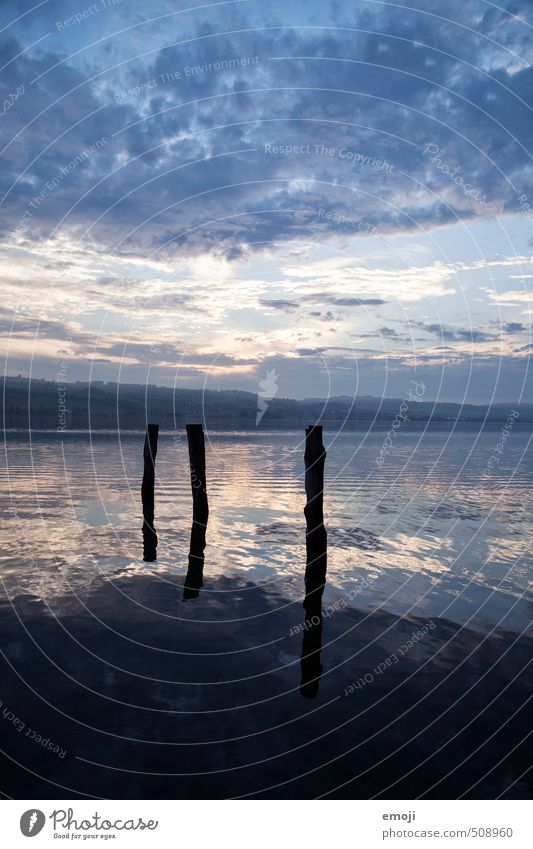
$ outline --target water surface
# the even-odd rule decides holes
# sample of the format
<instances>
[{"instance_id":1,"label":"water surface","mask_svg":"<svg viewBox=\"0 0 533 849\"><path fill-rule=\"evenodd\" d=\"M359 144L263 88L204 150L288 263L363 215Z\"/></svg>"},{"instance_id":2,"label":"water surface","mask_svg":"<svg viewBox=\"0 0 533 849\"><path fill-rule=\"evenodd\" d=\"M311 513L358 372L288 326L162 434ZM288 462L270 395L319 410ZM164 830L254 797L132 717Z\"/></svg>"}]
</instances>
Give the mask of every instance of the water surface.
<instances>
[{"instance_id":1,"label":"water surface","mask_svg":"<svg viewBox=\"0 0 533 849\"><path fill-rule=\"evenodd\" d=\"M528 429L516 424L502 451L495 455L499 429L403 429L382 467L376 463L386 432L326 433L325 523L328 533L328 573L321 635L308 623L302 603L305 560L303 433L207 433L209 515L203 584L196 599L182 600L193 516L186 438L180 434L160 434L156 468L157 562L143 563L141 490L143 433L7 434L2 493L6 524L2 563L1 633L4 677L2 692L3 793L19 798L68 796L181 798L272 797L522 797L530 795L531 626L531 487L533 475ZM316 698L304 698L300 692L303 646L314 670L322 670Z\"/></svg>"}]
</instances>

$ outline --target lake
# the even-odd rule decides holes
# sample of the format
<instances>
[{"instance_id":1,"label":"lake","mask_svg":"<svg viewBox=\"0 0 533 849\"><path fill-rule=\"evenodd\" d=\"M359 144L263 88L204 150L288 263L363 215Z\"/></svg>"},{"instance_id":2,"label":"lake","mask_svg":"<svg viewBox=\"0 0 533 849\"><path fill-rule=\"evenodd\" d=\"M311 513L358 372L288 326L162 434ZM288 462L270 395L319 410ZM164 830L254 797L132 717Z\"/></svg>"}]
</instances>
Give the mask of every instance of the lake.
<instances>
[{"instance_id":1,"label":"lake","mask_svg":"<svg viewBox=\"0 0 533 849\"><path fill-rule=\"evenodd\" d=\"M328 569L320 622L303 608L305 560L303 432L206 433L207 485L210 508L202 587L183 600L193 512L186 434L160 433L156 465L155 520L158 542L156 562L143 562L141 489L143 433L7 433L1 494L4 522L1 611L2 682L0 692L3 795L16 798L524 798L531 797L532 599L531 594L532 464L529 427L516 422L503 442L499 427L403 428L384 454L386 430L326 431L324 511L328 540ZM301 677L315 681L306 693Z\"/></svg>"}]
</instances>

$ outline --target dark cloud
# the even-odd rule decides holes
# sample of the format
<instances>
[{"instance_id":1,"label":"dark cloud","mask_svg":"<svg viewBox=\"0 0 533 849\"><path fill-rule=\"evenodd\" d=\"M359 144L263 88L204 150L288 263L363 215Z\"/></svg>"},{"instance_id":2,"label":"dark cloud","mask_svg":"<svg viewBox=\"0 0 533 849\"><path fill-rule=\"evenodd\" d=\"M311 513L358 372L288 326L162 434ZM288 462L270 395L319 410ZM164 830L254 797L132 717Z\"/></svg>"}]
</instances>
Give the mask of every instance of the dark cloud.
<instances>
[{"instance_id":1,"label":"dark cloud","mask_svg":"<svg viewBox=\"0 0 533 849\"><path fill-rule=\"evenodd\" d=\"M512 321L514 322L508 322L502 325L502 329L505 333L510 334L526 331L527 329L522 322Z\"/></svg>"},{"instance_id":2,"label":"dark cloud","mask_svg":"<svg viewBox=\"0 0 533 849\"><path fill-rule=\"evenodd\" d=\"M434 323L427 324L422 322L412 322L418 328L448 341L463 341L475 343L480 343L494 340L497 338L494 333L489 333L473 328L453 328L442 324Z\"/></svg>"},{"instance_id":3,"label":"dark cloud","mask_svg":"<svg viewBox=\"0 0 533 849\"><path fill-rule=\"evenodd\" d=\"M306 357L319 355L323 353L326 349L322 348L300 348L295 351L299 356Z\"/></svg>"},{"instance_id":4,"label":"dark cloud","mask_svg":"<svg viewBox=\"0 0 533 849\"><path fill-rule=\"evenodd\" d=\"M376 306L384 304L388 302L380 298L368 298L361 296L339 296L333 295L327 292L315 292L302 297L302 301L323 304L328 304L333 306L344 307ZM309 313L312 315L319 315L319 313Z\"/></svg>"},{"instance_id":5,"label":"dark cloud","mask_svg":"<svg viewBox=\"0 0 533 849\"><path fill-rule=\"evenodd\" d=\"M210 8L208 19L186 14L172 35L186 44L161 47L160 35L172 18L155 28L138 24L130 35L89 48L91 31L108 21L92 21L69 31L83 51L81 57L66 58L70 43L54 24L69 4L39 8L31 19L54 36L21 56L24 23L14 27L1 48L5 94L24 84L24 95L2 118L2 139L8 142L0 182L4 200L0 208L0 228L5 238L27 214L24 232L31 241L47 237L59 223L92 243L121 254L214 252L234 260L271 242L304 236L318 241L375 227L382 230L410 230L488 214L484 202L507 209L518 209L516 186L525 194L533 190L528 151L533 137L530 111L533 70L524 63L508 73L509 50L519 48L524 29L512 15L531 16L531 8L517 1L491 10L480 0L446 4L449 23L390 4L357 7L340 2L332 9L308 9L309 20L322 20L325 29L292 27L293 17L283 5L273 2L264 8ZM68 165L102 137L106 145L70 170ZM448 175L455 169L478 194L470 196ZM47 193L38 209L27 208L41 190ZM433 161L425 149L435 144L441 154ZM279 23L279 29L256 28L265 21ZM318 215L322 206L334 213L329 219ZM156 3L150 10L154 16L166 7ZM495 32L502 47L484 37ZM57 188L45 188L56 178Z\"/></svg>"},{"instance_id":6,"label":"dark cloud","mask_svg":"<svg viewBox=\"0 0 533 849\"><path fill-rule=\"evenodd\" d=\"M328 302L338 306L356 306L381 305L386 303L384 299L375 298L341 297L335 297L333 298L329 297Z\"/></svg>"},{"instance_id":7,"label":"dark cloud","mask_svg":"<svg viewBox=\"0 0 533 849\"><path fill-rule=\"evenodd\" d=\"M260 299L259 303L263 306L287 312L293 311L299 307L299 305L297 302L280 299Z\"/></svg>"}]
</instances>

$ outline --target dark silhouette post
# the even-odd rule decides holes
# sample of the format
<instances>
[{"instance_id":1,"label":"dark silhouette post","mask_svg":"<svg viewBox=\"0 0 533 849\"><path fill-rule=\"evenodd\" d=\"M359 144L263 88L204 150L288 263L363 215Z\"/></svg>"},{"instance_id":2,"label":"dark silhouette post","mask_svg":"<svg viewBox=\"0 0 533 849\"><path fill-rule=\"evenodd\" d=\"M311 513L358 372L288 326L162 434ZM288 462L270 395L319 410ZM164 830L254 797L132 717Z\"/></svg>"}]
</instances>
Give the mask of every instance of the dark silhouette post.
<instances>
[{"instance_id":1,"label":"dark silhouette post","mask_svg":"<svg viewBox=\"0 0 533 849\"><path fill-rule=\"evenodd\" d=\"M301 664L302 678L300 688L301 695L307 698L315 698L318 694L322 666L320 657L322 632L322 597L326 581L327 563L327 534L323 520L324 470L326 455L322 437L322 426L313 425L306 429L305 466L305 485L307 501L304 511L306 522L306 551L305 596L303 605L307 615L303 638Z\"/></svg>"},{"instance_id":2,"label":"dark silhouette post","mask_svg":"<svg viewBox=\"0 0 533 849\"><path fill-rule=\"evenodd\" d=\"M159 424L148 424L145 439L143 455L144 459L144 469L141 488L141 492L143 511L143 524L142 528L143 538L143 559L147 562L152 562L156 560L157 544L157 536L154 525L154 508L155 464L159 428Z\"/></svg>"},{"instance_id":3,"label":"dark silhouette post","mask_svg":"<svg viewBox=\"0 0 533 849\"><path fill-rule=\"evenodd\" d=\"M323 669L321 662L321 651L323 622L321 597L311 595L305 597L304 606L306 613L306 619L304 625L301 660L301 674L300 693L303 697L312 699L318 696L320 679Z\"/></svg>"},{"instance_id":4,"label":"dark silhouette post","mask_svg":"<svg viewBox=\"0 0 533 849\"><path fill-rule=\"evenodd\" d=\"M304 459L305 463L305 485L307 501L304 511L306 522L306 564L305 581L306 595L311 591L321 598L326 579L327 561L327 535L323 520L323 505L324 469L326 454L322 439L322 426L313 425L306 429L306 443Z\"/></svg>"},{"instance_id":5,"label":"dark silhouette post","mask_svg":"<svg viewBox=\"0 0 533 849\"><path fill-rule=\"evenodd\" d=\"M203 584L204 552L206 544L206 531L209 512L206 479L205 444L203 428L201 424L188 424L186 428L188 440L193 506L193 518L191 532L188 570L185 582L183 596L185 600L195 598L199 595L199 590Z\"/></svg>"}]
</instances>

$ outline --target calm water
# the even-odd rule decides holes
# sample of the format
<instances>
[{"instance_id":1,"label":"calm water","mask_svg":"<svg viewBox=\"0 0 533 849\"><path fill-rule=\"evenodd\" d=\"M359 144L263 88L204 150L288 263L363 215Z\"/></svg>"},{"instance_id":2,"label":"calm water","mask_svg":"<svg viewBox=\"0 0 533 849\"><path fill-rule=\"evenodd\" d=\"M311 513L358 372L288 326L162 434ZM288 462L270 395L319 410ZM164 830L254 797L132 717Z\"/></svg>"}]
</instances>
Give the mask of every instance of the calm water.
<instances>
[{"instance_id":1,"label":"calm water","mask_svg":"<svg viewBox=\"0 0 533 849\"><path fill-rule=\"evenodd\" d=\"M207 472L210 509L203 586L197 598L184 602L192 508L186 439L160 434L156 471L157 562L143 563L141 489L143 434L55 434L8 434L1 497L6 519L1 570L2 721L3 793L20 799L86 796L118 798L312 797L531 797L532 618L530 553L533 468L527 427L515 425L502 451L495 453L499 430L403 430L381 469L376 463L385 432L326 433L325 523L328 533L328 581L323 598L323 631L307 626L303 600L305 541L302 433L207 434ZM323 670L316 699L303 698L300 689L304 639L308 673Z\"/></svg>"}]
</instances>

